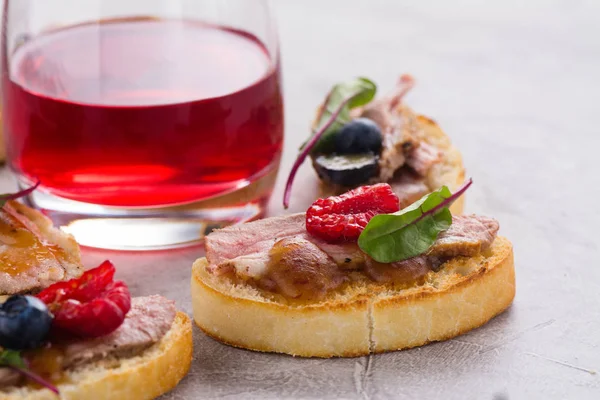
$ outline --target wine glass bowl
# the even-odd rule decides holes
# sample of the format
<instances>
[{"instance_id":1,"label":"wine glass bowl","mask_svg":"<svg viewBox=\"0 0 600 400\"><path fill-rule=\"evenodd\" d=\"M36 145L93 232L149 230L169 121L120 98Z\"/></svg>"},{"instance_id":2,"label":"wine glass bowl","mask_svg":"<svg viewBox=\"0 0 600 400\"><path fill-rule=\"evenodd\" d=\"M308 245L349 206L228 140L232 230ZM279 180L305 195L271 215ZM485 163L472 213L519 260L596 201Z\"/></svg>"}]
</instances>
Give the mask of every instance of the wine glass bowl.
<instances>
[{"instance_id":1,"label":"wine glass bowl","mask_svg":"<svg viewBox=\"0 0 600 400\"><path fill-rule=\"evenodd\" d=\"M283 105L276 31L266 1L128 1L100 0L61 15L51 12L66 1L8 0L5 5L3 60L3 126L7 138L8 164L22 187L40 179L42 187L27 199L33 206L41 209L85 245L109 248L161 248L196 243L207 230L260 217L272 190L283 145ZM124 235L110 234L119 229Z\"/></svg>"}]
</instances>

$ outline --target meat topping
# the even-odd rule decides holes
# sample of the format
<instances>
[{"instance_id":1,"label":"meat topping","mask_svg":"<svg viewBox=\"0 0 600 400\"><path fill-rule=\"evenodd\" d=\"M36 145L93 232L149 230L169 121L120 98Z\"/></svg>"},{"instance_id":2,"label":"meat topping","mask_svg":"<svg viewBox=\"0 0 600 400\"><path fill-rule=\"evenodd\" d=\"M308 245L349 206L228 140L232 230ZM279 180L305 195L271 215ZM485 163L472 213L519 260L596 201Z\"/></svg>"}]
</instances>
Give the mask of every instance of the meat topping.
<instances>
[{"instance_id":1,"label":"meat topping","mask_svg":"<svg viewBox=\"0 0 600 400\"><path fill-rule=\"evenodd\" d=\"M374 282L408 285L419 283L429 271L438 269L445 259L457 256L473 256L489 248L496 236L499 227L497 222L490 218L478 216L455 216L451 227L440 235L428 254L389 264L377 263L361 251L356 243L327 243L308 234L305 228L303 213L268 219L238 226L234 229L227 228L213 233L207 237L207 257L209 264L208 271L217 274L233 274L244 280L252 279L255 284L264 290L279 293L289 298L316 299L322 298L329 291L334 290L350 279L350 271L361 271ZM220 249L220 243L236 243L237 249ZM409 178L403 178L405 182L410 182ZM221 260L217 265L213 260ZM230 255L236 256L227 260Z\"/></svg>"},{"instance_id":2,"label":"meat topping","mask_svg":"<svg viewBox=\"0 0 600 400\"><path fill-rule=\"evenodd\" d=\"M174 302L158 295L132 298L132 306L123 323L117 330L107 336L85 341L70 343L64 347L64 368L84 364L108 357L130 357L136 355L161 340L164 335L170 330L176 314L176 310Z\"/></svg>"},{"instance_id":3,"label":"meat topping","mask_svg":"<svg viewBox=\"0 0 600 400\"><path fill-rule=\"evenodd\" d=\"M22 375L16 371L7 367L0 367L0 388L5 387L12 386L16 385L20 383L22 379Z\"/></svg>"},{"instance_id":4,"label":"meat topping","mask_svg":"<svg viewBox=\"0 0 600 400\"><path fill-rule=\"evenodd\" d=\"M0 294L13 294L27 292L34 292L55 282L80 275L82 270L80 262L78 249L63 248L58 243L65 234L55 230L43 215L15 201L8 201L0 210Z\"/></svg>"},{"instance_id":5,"label":"meat topping","mask_svg":"<svg viewBox=\"0 0 600 400\"><path fill-rule=\"evenodd\" d=\"M421 142L418 146L414 148L407 154L406 163L410 167L421 176L426 176L432 166L441 160L442 153L435 147L425 142Z\"/></svg>"},{"instance_id":6,"label":"meat topping","mask_svg":"<svg viewBox=\"0 0 600 400\"><path fill-rule=\"evenodd\" d=\"M441 233L436 241L429 251L429 255L449 257L460 256L473 256L479 254L489 248L495 239L499 228L498 222L492 218L481 216L472 215L468 216L454 216L452 224L449 229Z\"/></svg>"},{"instance_id":7,"label":"meat topping","mask_svg":"<svg viewBox=\"0 0 600 400\"><path fill-rule=\"evenodd\" d=\"M400 201L401 207L405 207L413 203L432 191L429 188L422 177L419 177L416 173L411 171L407 168L400 168L389 183L398 197Z\"/></svg>"},{"instance_id":8,"label":"meat topping","mask_svg":"<svg viewBox=\"0 0 600 400\"><path fill-rule=\"evenodd\" d=\"M267 287L274 283L278 292L290 298L317 299L321 298L329 291L338 287L347 280L346 276L328 256L315 245L302 237L297 236L289 238L282 239L273 246L269 253L270 258L265 278Z\"/></svg>"},{"instance_id":9,"label":"meat topping","mask_svg":"<svg viewBox=\"0 0 600 400\"><path fill-rule=\"evenodd\" d=\"M305 212L296 214L264 219L255 221L241 225L235 225L214 231L206 237L205 242L207 259L214 265L218 265L224 262L235 259L237 257L255 253L268 253L271 248L278 239L288 237L304 234L306 232L305 223Z\"/></svg>"},{"instance_id":10,"label":"meat topping","mask_svg":"<svg viewBox=\"0 0 600 400\"><path fill-rule=\"evenodd\" d=\"M337 265L341 270L361 270L365 262L366 255L362 252L356 243L329 244L323 241L314 239L311 236L310 240L330 257Z\"/></svg>"},{"instance_id":11,"label":"meat topping","mask_svg":"<svg viewBox=\"0 0 600 400\"><path fill-rule=\"evenodd\" d=\"M380 263L370 258L367 258L364 271L366 275L374 281L380 283L391 283L400 284L408 286L418 283L424 278L426 274L432 270L434 265L430 257L424 256L418 256L413 258L389 264Z\"/></svg>"}]
</instances>

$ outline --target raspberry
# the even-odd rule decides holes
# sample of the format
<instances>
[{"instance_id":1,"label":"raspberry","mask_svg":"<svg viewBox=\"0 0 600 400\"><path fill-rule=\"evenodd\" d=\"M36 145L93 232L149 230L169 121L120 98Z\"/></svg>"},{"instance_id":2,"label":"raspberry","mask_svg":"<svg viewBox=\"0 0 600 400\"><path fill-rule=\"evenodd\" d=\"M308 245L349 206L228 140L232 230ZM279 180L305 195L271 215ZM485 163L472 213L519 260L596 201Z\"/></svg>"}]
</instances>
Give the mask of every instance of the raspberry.
<instances>
[{"instance_id":1,"label":"raspberry","mask_svg":"<svg viewBox=\"0 0 600 400\"><path fill-rule=\"evenodd\" d=\"M360 234L372 217L378 214L397 212L400 208L399 200L389 184L382 183L374 185L360 187L338 196L329 197L315 201L306 213L306 228L311 235L331 243L357 240Z\"/></svg>"},{"instance_id":2,"label":"raspberry","mask_svg":"<svg viewBox=\"0 0 600 400\"><path fill-rule=\"evenodd\" d=\"M86 272L79 278L53 284L36 296L43 301L54 315L52 330L59 333L88 338L104 336L116 330L123 322L131 304L131 297L127 286L122 282L113 280L115 268L111 262L106 261L98 267Z\"/></svg>"}]
</instances>

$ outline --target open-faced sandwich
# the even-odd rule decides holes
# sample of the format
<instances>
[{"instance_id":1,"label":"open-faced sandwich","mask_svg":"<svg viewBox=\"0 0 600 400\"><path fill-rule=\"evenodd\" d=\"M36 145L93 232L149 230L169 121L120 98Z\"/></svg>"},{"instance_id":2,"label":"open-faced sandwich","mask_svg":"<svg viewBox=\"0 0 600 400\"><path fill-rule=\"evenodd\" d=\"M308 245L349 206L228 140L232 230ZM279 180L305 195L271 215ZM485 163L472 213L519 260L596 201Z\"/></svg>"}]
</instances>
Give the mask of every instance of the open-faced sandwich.
<instances>
[{"instance_id":1,"label":"open-faced sandwich","mask_svg":"<svg viewBox=\"0 0 600 400\"><path fill-rule=\"evenodd\" d=\"M53 227L51 222L39 212L12 200L30 192L34 187L23 192L0 196L0 239L2 243L0 265L0 294L5 295L0 306L0 400L83 399L152 399L174 388L188 372L192 354L191 320L185 314L177 311L173 302L159 295L133 298L124 282L114 281L115 267L108 261L96 268L83 273L78 245L72 237Z\"/></svg>"},{"instance_id":2,"label":"open-faced sandwich","mask_svg":"<svg viewBox=\"0 0 600 400\"><path fill-rule=\"evenodd\" d=\"M123 282L113 280L115 267L108 260L100 266L86 272L79 278L53 284L36 295L13 295L0 306L0 398L7 400L76 399L153 399L174 388L189 370L192 354L191 321L187 315L176 310L174 302L158 295L131 298L128 288Z\"/></svg>"},{"instance_id":3,"label":"open-faced sandwich","mask_svg":"<svg viewBox=\"0 0 600 400\"><path fill-rule=\"evenodd\" d=\"M452 216L449 207L471 185L470 181L452 193L445 186L400 211L398 198L387 183L360 187L340 196L318 200L304 213L266 219L215 231L206 237L206 257L196 261L192 270L192 297L195 323L208 335L227 344L253 350L312 357L355 356L402 349L451 338L484 324L511 304L515 293L515 284L512 245L506 238L497 236L499 225L495 219L478 215Z\"/></svg>"},{"instance_id":4,"label":"open-faced sandwich","mask_svg":"<svg viewBox=\"0 0 600 400\"><path fill-rule=\"evenodd\" d=\"M49 219L39 212L13 200L34 190L35 186L27 190L14 194L0 195L0 296L21 293L35 293L53 283L80 276L84 272L81 264L79 247L73 237L54 227Z\"/></svg>"},{"instance_id":5,"label":"open-faced sandwich","mask_svg":"<svg viewBox=\"0 0 600 400\"><path fill-rule=\"evenodd\" d=\"M454 190L465 180L465 173L460 153L434 121L414 112L401 101L414 84L412 77L403 74L393 92L375 99L376 85L366 78L360 78L334 86L318 110L313 123L311 137L303 146L289 177L283 205L288 206L293 181L297 170L307 156L311 158L313 166L321 180L322 195L326 196L339 194L362 185L378 183L389 183L403 206L409 205L426 194L443 186ZM451 211L457 215L463 212L463 197L452 205Z\"/></svg>"}]
</instances>

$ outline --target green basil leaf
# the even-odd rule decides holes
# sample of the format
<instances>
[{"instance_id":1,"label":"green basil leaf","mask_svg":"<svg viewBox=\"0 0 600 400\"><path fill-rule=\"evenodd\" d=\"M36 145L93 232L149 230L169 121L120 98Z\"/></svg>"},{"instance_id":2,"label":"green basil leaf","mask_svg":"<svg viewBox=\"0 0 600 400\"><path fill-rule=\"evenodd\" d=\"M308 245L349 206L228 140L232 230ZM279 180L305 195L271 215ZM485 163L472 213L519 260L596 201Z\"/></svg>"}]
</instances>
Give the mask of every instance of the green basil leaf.
<instances>
[{"instance_id":1,"label":"green basil leaf","mask_svg":"<svg viewBox=\"0 0 600 400\"><path fill-rule=\"evenodd\" d=\"M436 191L424 196L420 200L405 208L393 214L382 214L374 216L369 222L359 237L358 244L361 249L375 260L382 263L389 263L403 260L423 254L432 246L440 233L449 228L452 223L452 217L449 207L473 182L469 180L453 194L445 185Z\"/></svg>"},{"instance_id":2,"label":"green basil leaf","mask_svg":"<svg viewBox=\"0 0 600 400\"><path fill-rule=\"evenodd\" d=\"M0 366L7 366L19 368L26 368L26 364L21 356L20 352L12 350L4 350L0 352Z\"/></svg>"},{"instance_id":3,"label":"green basil leaf","mask_svg":"<svg viewBox=\"0 0 600 400\"><path fill-rule=\"evenodd\" d=\"M337 84L332 89L326 99L314 128L314 132L319 131L320 128L331 119L334 112L346 99L351 98L339 113L333 123L329 126L311 151L314 152L327 152L333 149L333 134L340 129L343 125L351 120L350 113L351 109L367 104L375 97L376 91L376 84L367 78L359 77L351 81Z\"/></svg>"}]
</instances>

